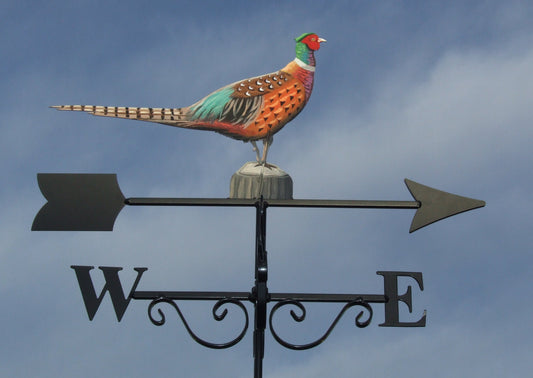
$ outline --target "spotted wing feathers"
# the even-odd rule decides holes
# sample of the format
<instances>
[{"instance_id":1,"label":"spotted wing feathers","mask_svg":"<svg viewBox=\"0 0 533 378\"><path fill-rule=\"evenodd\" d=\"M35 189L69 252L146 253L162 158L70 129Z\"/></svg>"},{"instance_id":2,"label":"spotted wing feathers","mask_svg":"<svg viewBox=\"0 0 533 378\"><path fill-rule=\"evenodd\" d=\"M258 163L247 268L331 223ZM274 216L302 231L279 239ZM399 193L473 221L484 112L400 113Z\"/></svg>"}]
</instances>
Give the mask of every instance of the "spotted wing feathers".
<instances>
[{"instance_id":1,"label":"spotted wing feathers","mask_svg":"<svg viewBox=\"0 0 533 378\"><path fill-rule=\"evenodd\" d=\"M273 73L268 74L248 79L243 80L233 84L232 85L234 93L232 97L239 98L245 98L258 96L262 96L276 90L291 80L293 80L293 76L290 74L282 71L278 71Z\"/></svg>"}]
</instances>

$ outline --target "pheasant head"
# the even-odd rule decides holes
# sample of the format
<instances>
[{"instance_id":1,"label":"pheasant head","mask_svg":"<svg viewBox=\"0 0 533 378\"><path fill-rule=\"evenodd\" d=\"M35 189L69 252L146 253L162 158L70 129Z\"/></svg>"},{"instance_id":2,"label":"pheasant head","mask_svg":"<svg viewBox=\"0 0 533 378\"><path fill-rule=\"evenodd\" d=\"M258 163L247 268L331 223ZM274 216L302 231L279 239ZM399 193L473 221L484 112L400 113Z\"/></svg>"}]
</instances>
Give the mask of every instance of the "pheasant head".
<instances>
[{"instance_id":1,"label":"pheasant head","mask_svg":"<svg viewBox=\"0 0 533 378\"><path fill-rule=\"evenodd\" d=\"M315 62L314 51L317 51L320 47L320 43L327 41L322 38L318 37L318 35L314 33L305 33L295 39L297 44L295 48L296 54L296 59L297 59L306 64L313 67L315 66Z\"/></svg>"}]
</instances>

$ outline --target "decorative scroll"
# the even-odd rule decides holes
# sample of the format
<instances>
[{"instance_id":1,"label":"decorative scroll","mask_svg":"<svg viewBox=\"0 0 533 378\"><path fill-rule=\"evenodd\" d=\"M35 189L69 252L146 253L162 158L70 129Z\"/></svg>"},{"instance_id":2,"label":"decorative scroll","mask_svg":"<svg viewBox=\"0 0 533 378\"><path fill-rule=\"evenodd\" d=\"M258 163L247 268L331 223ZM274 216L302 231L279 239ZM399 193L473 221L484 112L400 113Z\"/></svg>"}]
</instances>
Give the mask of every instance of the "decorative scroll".
<instances>
[{"instance_id":1,"label":"decorative scroll","mask_svg":"<svg viewBox=\"0 0 533 378\"><path fill-rule=\"evenodd\" d=\"M212 343L202 339L199 337L192 331L185 318L175 301L164 297L153 299L148 308L148 315L152 323L157 326L161 326L166 323L166 318L163 312L160 308L156 308L159 315L159 319L156 319L153 315L153 313L155 306L161 303L166 303L172 306L177 312L190 336L198 343L206 347L214 349L225 349L233 346L240 342L246 333L249 325L249 317L245 306L238 300L230 298L221 299L215 303L212 310L213 316L216 321L222 321L228 313L228 309L226 308L221 312L219 314L219 309L224 305L229 304L233 304L239 307L243 311L245 318L245 324L239 335L235 338L225 343Z\"/></svg>"},{"instance_id":2,"label":"decorative scroll","mask_svg":"<svg viewBox=\"0 0 533 378\"><path fill-rule=\"evenodd\" d=\"M354 301L347 303L342 309L333 322L324 334L324 335L315 341L307 344L292 344L282 339L276 332L273 326L273 317L276 311L282 307L288 305L293 305L299 308L301 315L296 314L293 310L289 311L292 317L296 322L302 322L306 316L306 310L303 304L299 301L290 299L278 302L271 310L269 318L269 325L273 336L278 343L287 348L295 350L303 350L310 349L317 346L326 340L344 313L350 308L356 306L360 306L368 311L368 315L367 319L362 319L365 313L364 310L358 313L355 319L355 325L360 328L367 327L371 322L373 315L373 311L371 306L360 298L359 298Z\"/></svg>"}]
</instances>

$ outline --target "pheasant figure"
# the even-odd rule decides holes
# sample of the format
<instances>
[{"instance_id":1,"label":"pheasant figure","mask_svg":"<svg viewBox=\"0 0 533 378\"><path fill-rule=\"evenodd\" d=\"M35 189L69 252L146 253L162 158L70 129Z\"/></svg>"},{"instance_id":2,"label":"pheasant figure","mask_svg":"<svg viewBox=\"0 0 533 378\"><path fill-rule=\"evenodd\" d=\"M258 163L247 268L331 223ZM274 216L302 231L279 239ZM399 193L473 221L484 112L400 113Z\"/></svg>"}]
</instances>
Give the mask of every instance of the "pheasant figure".
<instances>
[{"instance_id":1,"label":"pheasant figure","mask_svg":"<svg viewBox=\"0 0 533 378\"><path fill-rule=\"evenodd\" d=\"M259 164L266 164L268 150L273 141L273 135L301 112L309 99L313 88L315 65L314 52L320 48L320 44L327 41L312 33L305 33L296 39L296 57L279 71L239 81L221 88L188 107L176 108L123 107L83 105L63 105L51 107L59 110L82 111L99 116L114 117L153 122L184 128L214 131L232 138L246 142L251 142ZM264 143L261 157L256 143L259 139Z\"/></svg>"}]
</instances>

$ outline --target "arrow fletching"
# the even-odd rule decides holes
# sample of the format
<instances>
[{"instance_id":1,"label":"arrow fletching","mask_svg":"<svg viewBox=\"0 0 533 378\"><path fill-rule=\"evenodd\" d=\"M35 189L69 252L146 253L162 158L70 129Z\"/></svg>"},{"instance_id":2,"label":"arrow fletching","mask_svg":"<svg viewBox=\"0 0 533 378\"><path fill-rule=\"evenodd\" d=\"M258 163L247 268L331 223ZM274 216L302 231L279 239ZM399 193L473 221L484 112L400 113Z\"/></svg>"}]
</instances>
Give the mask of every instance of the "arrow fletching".
<instances>
[{"instance_id":1,"label":"arrow fletching","mask_svg":"<svg viewBox=\"0 0 533 378\"><path fill-rule=\"evenodd\" d=\"M32 225L32 231L112 231L115 220L124 205L124 197L118 185L116 174L60 174L38 173L37 178L41 192L48 201L37 214Z\"/></svg>"}]
</instances>

